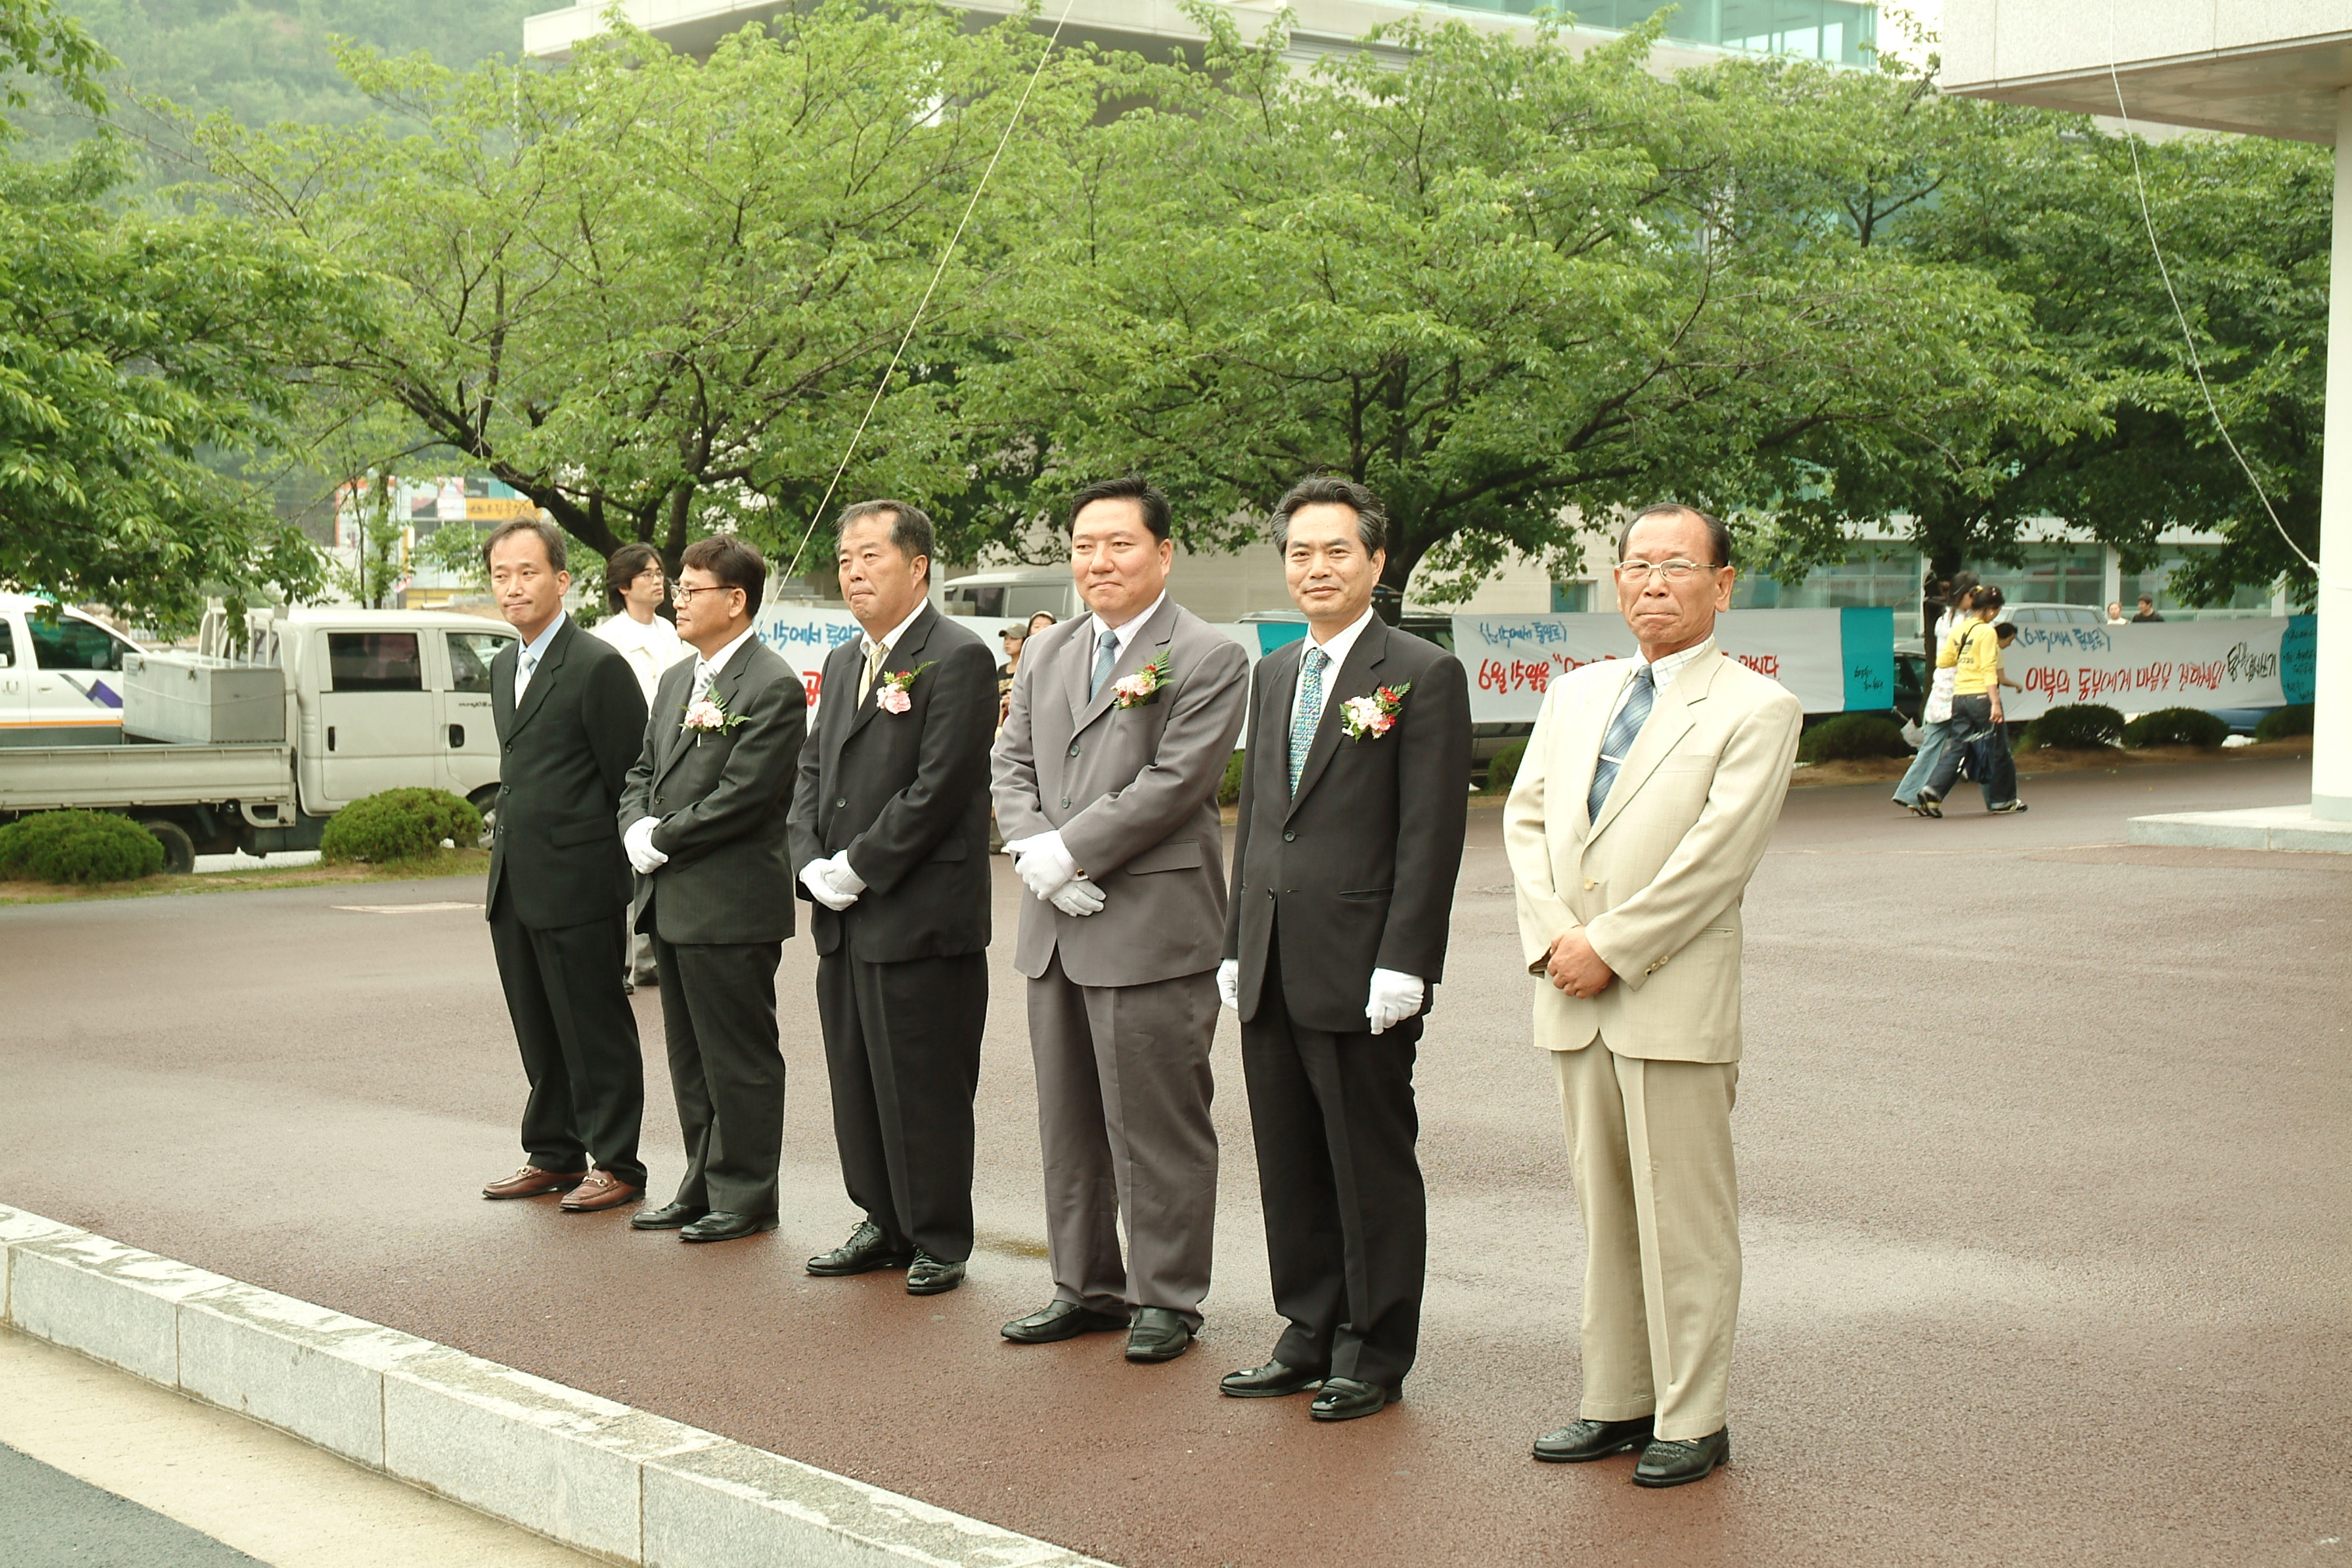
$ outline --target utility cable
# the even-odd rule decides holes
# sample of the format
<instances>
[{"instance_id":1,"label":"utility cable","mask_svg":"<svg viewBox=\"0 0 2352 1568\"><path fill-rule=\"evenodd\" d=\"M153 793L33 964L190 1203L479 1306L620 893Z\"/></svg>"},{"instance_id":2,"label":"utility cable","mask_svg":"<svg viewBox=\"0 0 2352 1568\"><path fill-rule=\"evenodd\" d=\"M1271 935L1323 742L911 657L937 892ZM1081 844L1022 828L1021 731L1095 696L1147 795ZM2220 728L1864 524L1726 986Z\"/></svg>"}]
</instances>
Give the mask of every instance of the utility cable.
<instances>
[{"instance_id":1,"label":"utility cable","mask_svg":"<svg viewBox=\"0 0 2352 1568\"><path fill-rule=\"evenodd\" d=\"M1056 46L1075 0L1065 0L1063 10L987 163L874 393L782 576L792 578L818 522L822 520L877 408L888 385L964 231Z\"/></svg>"}]
</instances>

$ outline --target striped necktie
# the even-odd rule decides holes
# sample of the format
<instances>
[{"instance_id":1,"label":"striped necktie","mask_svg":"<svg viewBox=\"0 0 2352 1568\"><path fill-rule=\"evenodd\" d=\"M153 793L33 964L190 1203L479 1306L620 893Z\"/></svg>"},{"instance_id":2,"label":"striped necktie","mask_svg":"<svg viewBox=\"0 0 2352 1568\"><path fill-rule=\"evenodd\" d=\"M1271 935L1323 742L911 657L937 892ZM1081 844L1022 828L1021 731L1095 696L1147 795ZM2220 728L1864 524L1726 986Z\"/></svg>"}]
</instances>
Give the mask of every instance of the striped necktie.
<instances>
[{"instance_id":1,"label":"striped necktie","mask_svg":"<svg viewBox=\"0 0 2352 1568\"><path fill-rule=\"evenodd\" d=\"M1654 706L1654 689L1652 665L1644 660L1633 675L1624 704L1603 738L1588 800L1588 819L1597 821L1614 779Z\"/></svg>"},{"instance_id":2,"label":"striped necktie","mask_svg":"<svg viewBox=\"0 0 2352 1568\"><path fill-rule=\"evenodd\" d=\"M539 659L538 652L527 647L520 651L515 691L515 696L518 703L527 691Z\"/></svg>"},{"instance_id":3,"label":"striped necktie","mask_svg":"<svg viewBox=\"0 0 2352 1568\"><path fill-rule=\"evenodd\" d=\"M857 695L857 703L862 704L870 693L879 669L888 652L887 646L870 642L863 667Z\"/></svg>"},{"instance_id":4,"label":"striped necktie","mask_svg":"<svg viewBox=\"0 0 2352 1568\"><path fill-rule=\"evenodd\" d=\"M1324 706L1324 669L1329 656L1319 647L1308 647L1303 657L1297 700L1290 728L1288 750L1288 774L1291 793L1295 797Z\"/></svg>"}]
</instances>

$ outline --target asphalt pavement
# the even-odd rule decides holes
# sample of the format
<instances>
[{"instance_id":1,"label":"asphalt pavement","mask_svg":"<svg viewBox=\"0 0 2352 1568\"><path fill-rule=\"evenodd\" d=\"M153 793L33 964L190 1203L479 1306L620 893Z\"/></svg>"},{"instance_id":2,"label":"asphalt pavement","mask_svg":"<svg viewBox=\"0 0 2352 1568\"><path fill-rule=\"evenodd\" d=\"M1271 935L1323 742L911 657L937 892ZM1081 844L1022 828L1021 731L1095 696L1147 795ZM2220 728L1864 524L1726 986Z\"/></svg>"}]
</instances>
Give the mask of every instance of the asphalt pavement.
<instances>
[{"instance_id":1,"label":"asphalt pavement","mask_svg":"<svg viewBox=\"0 0 2352 1568\"><path fill-rule=\"evenodd\" d=\"M2126 847L2129 815L2303 800L2308 765L2263 760L2027 777L2024 816L1912 819L1874 786L1796 790L1748 902L1747 1048L1736 1115L1748 1275L1731 1394L1737 1464L1704 1485L1655 1494L1630 1486L1631 1459L1554 1468L1528 1458L1529 1439L1574 1415L1581 1248L1549 1065L1533 1047L1497 812L1474 810L1448 965L1419 1069L1433 1240L1423 1357L1400 1406L1368 1421L1317 1427L1299 1401L1224 1401L1214 1381L1274 1342L1235 1027L1227 1015L1215 1050L1223 1159L1216 1279L1202 1343L1174 1364L1129 1367L1114 1336L1016 1348L995 1327L1047 1299L1033 1086L1010 935L1020 887L1003 864L979 1113L981 1250L963 1290L917 1300L890 1274L819 1282L800 1268L855 1223L834 1163L807 940L788 942L781 982L789 1074L782 1227L770 1237L701 1248L541 1203L483 1203L476 1189L512 1168L522 1085L473 882L391 883L0 909L0 1201L411 1331L1126 1564L1517 1563L2338 1563L2352 1539L2351 1083L2352 857ZM660 1057L657 999L636 998L649 1062L646 1151L662 1197L681 1163Z\"/></svg>"}]
</instances>

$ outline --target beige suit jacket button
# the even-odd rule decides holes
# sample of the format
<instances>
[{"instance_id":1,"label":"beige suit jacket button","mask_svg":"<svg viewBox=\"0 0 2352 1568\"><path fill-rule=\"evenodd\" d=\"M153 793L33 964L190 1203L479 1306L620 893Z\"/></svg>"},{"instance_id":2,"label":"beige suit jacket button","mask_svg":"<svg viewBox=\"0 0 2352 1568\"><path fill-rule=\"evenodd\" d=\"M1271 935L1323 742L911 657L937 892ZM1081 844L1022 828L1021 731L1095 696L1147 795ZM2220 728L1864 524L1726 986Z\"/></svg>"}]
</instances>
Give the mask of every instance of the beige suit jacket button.
<instances>
[{"instance_id":1,"label":"beige suit jacket button","mask_svg":"<svg viewBox=\"0 0 2352 1568\"><path fill-rule=\"evenodd\" d=\"M1592 890L1597 888L1597 879L1589 878L1584 879L1582 886L1585 890Z\"/></svg>"}]
</instances>

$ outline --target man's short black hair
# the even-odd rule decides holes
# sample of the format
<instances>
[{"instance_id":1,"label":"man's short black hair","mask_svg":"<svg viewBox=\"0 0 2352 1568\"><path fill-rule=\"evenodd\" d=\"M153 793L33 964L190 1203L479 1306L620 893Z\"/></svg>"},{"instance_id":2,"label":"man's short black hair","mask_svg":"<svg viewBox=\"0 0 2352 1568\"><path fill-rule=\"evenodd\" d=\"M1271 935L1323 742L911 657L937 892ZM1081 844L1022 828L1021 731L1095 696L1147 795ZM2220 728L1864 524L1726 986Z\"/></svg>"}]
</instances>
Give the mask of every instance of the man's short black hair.
<instances>
[{"instance_id":1,"label":"man's short black hair","mask_svg":"<svg viewBox=\"0 0 2352 1568\"><path fill-rule=\"evenodd\" d=\"M857 520L887 512L893 516L889 538L892 545L910 560L919 555L926 560L925 581L929 579L929 562L936 558L936 534L932 521L921 509L902 501L887 499L877 499L850 505L842 511L835 525L837 543Z\"/></svg>"},{"instance_id":2,"label":"man's short black hair","mask_svg":"<svg viewBox=\"0 0 2352 1568\"><path fill-rule=\"evenodd\" d=\"M1139 505L1144 522L1156 541L1166 542L1171 534L1172 516L1167 498L1141 476L1130 475L1092 482L1076 491L1070 500L1066 531L1074 530L1076 517L1093 502L1108 500L1130 500Z\"/></svg>"},{"instance_id":3,"label":"man's short black hair","mask_svg":"<svg viewBox=\"0 0 2352 1568\"><path fill-rule=\"evenodd\" d=\"M1631 532L1637 524L1652 517L1675 515L1695 519L1704 525L1709 537L1713 565L1719 569L1732 565L1732 537L1727 526L1717 518L1696 508L1680 503L1664 502L1643 508L1628 520L1618 542L1618 557L1622 562Z\"/></svg>"},{"instance_id":4,"label":"man's short black hair","mask_svg":"<svg viewBox=\"0 0 2352 1568\"><path fill-rule=\"evenodd\" d=\"M491 553L500 543L516 535L527 532L537 536L542 542L550 570L560 573L567 570L567 548L562 530L541 517L511 518L492 531L482 544L482 556L486 570L489 567Z\"/></svg>"},{"instance_id":5,"label":"man's short black hair","mask_svg":"<svg viewBox=\"0 0 2352 1568\"><path fill-rule=\"evenodd\" d=\"M682 557L681 567L707 571L722 585L739 588L744 592L747 616L755 616L762 602L767 566L763 556L752 544L734 534L708 536L688 545Z\"/></svg>"},{"instance_id":6,"label":"man's short black hair","mask_svg":"<svg viewBox=\"0 0 2352 1568\"><path fill-rule=\"evenodd\" d=\"M660 569L662 564L658 552L648 543L635 542L622 546L607 558L605 576L610 609L617 615L625 608L625 591L648 569Z\"/></svg>"},{"instance_id":7,"label":"man's short black hair","mask_svg":"<svg viewBox=\"0 0 2352 1568\"><path fill-rule=\"evenodd\" d=\"M1277 502L1270 521L1277 552L1286 551L1287 527L1297 510L1309 504L1345 504L1355 512L1360 541L1368 555L1385 550L1389 522L1383 505L1370 489L1340 475L1314 475L1298 482Z\"/></svg>"}]
</instances>

